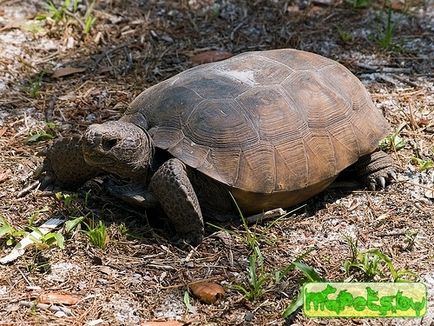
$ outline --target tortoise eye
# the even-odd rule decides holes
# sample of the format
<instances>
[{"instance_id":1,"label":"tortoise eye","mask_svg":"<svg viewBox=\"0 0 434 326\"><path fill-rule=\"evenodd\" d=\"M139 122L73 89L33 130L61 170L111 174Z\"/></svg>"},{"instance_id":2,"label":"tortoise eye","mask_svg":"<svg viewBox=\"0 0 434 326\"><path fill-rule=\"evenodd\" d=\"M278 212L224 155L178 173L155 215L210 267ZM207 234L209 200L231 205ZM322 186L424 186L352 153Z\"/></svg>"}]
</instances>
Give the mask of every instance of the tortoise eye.
<instances>
[{"instance_id":1,"label":"tortoise eye","mask_svg":"<svg viewBox=\"0 0 434 326\"><path fill-rule=\"evenodd\" d=\"M108 151L112 149L117 143L117 139L103 139L102 144L101 144L103 149L106 151Z\"/></svg>"}]
</instances>

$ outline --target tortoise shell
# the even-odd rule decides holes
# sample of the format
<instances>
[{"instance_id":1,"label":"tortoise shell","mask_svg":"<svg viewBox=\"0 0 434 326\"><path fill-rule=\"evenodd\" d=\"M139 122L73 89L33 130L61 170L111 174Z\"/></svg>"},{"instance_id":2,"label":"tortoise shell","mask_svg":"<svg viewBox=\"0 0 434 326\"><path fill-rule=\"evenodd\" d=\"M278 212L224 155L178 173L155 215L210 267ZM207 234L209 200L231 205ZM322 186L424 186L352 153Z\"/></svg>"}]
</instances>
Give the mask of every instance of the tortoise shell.
<instances>
[{"instance_id":1,"label":"tortoise shell","mask_svg":"<svg viewBox=\"0 0 434 326\"><path fill-rule=\"evenodd\" d=\"M132 103L122 119L136 124L149 131L155 145L181 160L187 165L236 190L259 194L298 192L302 200L307 191L317 193L331 183L340 171L357 161L359 157L371 153L377 148L379 140L388 133L388 123L374 105L362 83L347 69L339 63L312 53L290 49L243 53L223 61L197 66L164 81L142 92Z\"/></svg>"}]
</instances>

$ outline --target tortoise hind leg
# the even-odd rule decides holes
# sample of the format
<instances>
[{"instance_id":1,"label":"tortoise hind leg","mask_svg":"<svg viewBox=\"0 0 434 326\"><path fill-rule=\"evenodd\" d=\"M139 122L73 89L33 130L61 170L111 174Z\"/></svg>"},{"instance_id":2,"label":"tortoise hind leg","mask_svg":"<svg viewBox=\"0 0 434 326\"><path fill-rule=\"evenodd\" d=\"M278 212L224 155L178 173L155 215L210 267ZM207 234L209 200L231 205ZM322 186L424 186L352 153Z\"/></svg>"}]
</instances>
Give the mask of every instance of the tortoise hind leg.
<instances>
[{"instance_id":1,"label":"tortoise hind leg","mask_svg":"<svg viewBox=\"0 0 434 326\"><path fill-rule=\"evenodd\" d=\"M358 176L362 181L363 183L367 185L369 189L374 190L379 188L382 189L393 180L396 180L396 167L394 162L392 158L387 154L380 150L369 154L362 157L356 162L355 167Z\"/></svg>"},{"instance_id":2,"label":"tortoise hind leg","mask_svg":"<svg viewBox=\"0 0 434 326\"><path fill-rule=\"evenodd\" d=\"M173 158L162 164L152 177L150 184L150 188L157 198L161 206L173 225L180 239L195 245L200 243L203 239L204 225L202 214L197 196L189 179L187 173L187 168L180 160Z\"/></svg>"}]
</instances>

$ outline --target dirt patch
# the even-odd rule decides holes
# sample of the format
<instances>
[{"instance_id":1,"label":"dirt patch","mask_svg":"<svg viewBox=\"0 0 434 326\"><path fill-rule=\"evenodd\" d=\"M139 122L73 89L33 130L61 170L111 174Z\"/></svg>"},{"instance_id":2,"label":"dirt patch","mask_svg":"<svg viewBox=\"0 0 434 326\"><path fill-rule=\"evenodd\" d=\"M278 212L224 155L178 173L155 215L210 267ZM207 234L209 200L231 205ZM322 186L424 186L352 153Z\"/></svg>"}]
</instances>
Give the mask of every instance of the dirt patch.
<instances>
[{"instance_id":1,"label":"dirt patch","mask_svg":"<svg viewBox=\"0 0 434 326\"><path fill-rule=\"evenodd\" d=\"M387 34L388 10L380 3L372 3L366 8L355 8L348 3L329 1L296 2L274 1L98 1L89 14L96 19L88 34L84 32L87 2L79 2L76 10L58 21L45 17L48 11L43 1L0 1L0 215L16 228L26 228L31 216L35 226L54 216L71 217L71 211L60 201L35 190L20 199L15 195L31 181L31 177L41 160L36 154L47 146L48 140L28 143L30 135L52 134L56 137L82 131L90 124L119 118L131 100L144 89L194 65L192 57L204 51L217 50L233 53L289 47L315 52L341 62L361 79L377 104L404 142L403 148L391 154L400 168L397 182L383 191L373 192L342 187L332 188L309 201L294 214L273 224L253 227L257 233L267 273L288 265L309 248L313 250L304 260L326 279L340 281L348 278L343 269L343 262L351 255L345 235L357 239L360 248L378 248L391 258L396 268L415 271L428 288L430 312L423 320L328 320L330 324L342 325L350 323L371 325L418 324L428 325L434 322L434 276L432 270L434 255L434 206L433 197L434 169L423 170L423 164L434 160L434 11L432 2L393 1L390 18L391 34ZM183 320L195 325L284 325L281 313L296 296L302 274L292 271L277 285L271 281L263 285L264 293L259 299L248 301L232 286L246 283L249 249L245 241L245 230L239 226L221 225L234 232L223 232L209 226L206 239L196 248L182 251L164 238L167 230L158 212L139 213L113 201L94 182L83 188L74 203L73 216L85 215L103 220L108 226L109 241L105 249L95 249L83 232L75 232L67 237L64 248L31 248L18 261L0 267L0 315L3 323L42 324L136 325L145 320ZM184 302L188 282L209 278L225 286L227 296L216 305L206 305L190 297L191 311ZM41 292L56 292L81 296L80 302L67 310L33 307L33 302ZM319 320L308 320L299 312L286 324L315 325L323 323ZM1 256L11 249L3 238ZM90 198L84 203L85 193L90 190ZM46 207L39 215L33 213ZM46 125L53 121L56 127Z\"/></svg>"}]
</instances>

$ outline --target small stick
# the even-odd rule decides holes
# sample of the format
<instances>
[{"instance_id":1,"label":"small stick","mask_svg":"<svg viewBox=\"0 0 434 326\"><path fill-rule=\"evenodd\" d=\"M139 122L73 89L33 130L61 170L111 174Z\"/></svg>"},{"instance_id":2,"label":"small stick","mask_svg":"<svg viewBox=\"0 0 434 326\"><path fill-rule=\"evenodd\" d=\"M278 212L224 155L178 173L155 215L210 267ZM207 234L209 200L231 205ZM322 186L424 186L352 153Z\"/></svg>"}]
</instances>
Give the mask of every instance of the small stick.
<instances>
[{"instance_id":1,"label":"small stick","mask_svg":"<svg viewBox=\"0 0 434 326\"><path fill-rule=\"evenodd\" d=\"M30 308L35 307L40 309L49 310L53 312L56 312L61 311L67 315L71 317L72 313L71 309L65 307L61 307L56 305L47 304L30 302L28 301L21 301L20 300L19 305L24 306Z\"/></svg>"},{"instance_id":2,"label":"small stick","mask_svg":"<svg viewBox=\"0 0 434 326\"><path fill-rule=\"evenodd\" d=\"M33 190L37 188L38 188L39 184L40 184L39 181L35 181L17 193L17 198L20 198L26 195L32 191Z\"/></svg>"},{"instance_id":3,"label":"small stick","mask_svg":"<svg viewBox=\"0 0 434 326\"><path fill-rule=\"evenodd\" d=\"M250 224L260 223L266 220L272 219L278 217L279 217L287 213L286 211L281 208L277 208L277 209L270 210L265 212L253 215L246 218L247 223Z\"/></svg>"}]
</instances>

